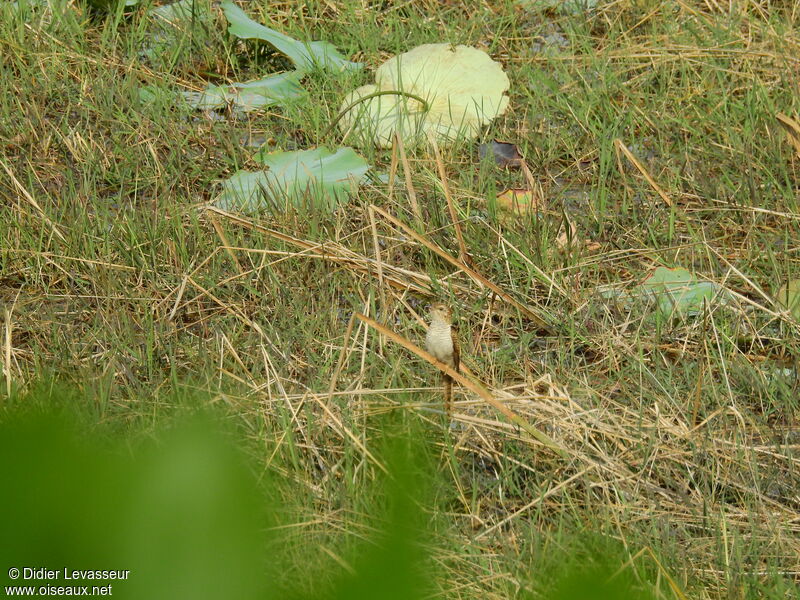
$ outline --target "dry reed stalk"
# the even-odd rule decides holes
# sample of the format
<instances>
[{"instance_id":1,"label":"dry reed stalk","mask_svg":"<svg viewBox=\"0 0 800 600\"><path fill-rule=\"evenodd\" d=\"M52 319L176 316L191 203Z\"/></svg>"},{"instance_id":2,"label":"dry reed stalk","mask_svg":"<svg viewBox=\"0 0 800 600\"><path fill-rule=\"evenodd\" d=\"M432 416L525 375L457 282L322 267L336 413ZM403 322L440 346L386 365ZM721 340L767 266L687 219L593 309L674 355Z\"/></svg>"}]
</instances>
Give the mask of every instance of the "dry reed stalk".
<instances>
[{"instance_id":1,"label":"dry reed stalk","mask_svg":"<svg viewBox=\"0 0 800 600\"><path fill-rule=\"evenodd\" d=\"M459 250L459 260L464 264L474 268L474 263L468 252L461 228L459 219L450 189L447 176L442 158L437 144L433 136L429 136L429 142L433 150L439 176L443 192L444 193L449 213L458 244Z\"/></svg>"},{"instance_id":2,"label":"dry reed stalk","mask_svg":"<svg viewBox=\"0 0 800 600\"><path fill-rule=\"evenodd\" d=\"M622 152L626 157L637 169L668 206L672 207L673 205L672 201L669 197L657 183L645 168L630 151L620 139L614 139L614 145L618 152Z\"/></svg>"},{"instance_id":3,"label":"dry reed stalk","mask_svg":"<svg viewBox=\"0 0 800 600\"><path fill-rule=\"evenodd\" d=\"M413 184L412 174L410 164L407 158L402 137L395 131L394 138L394 146L398 149L400 160L402 162L406 188L408 195L412 213L419 224L423 222L422 215L419 208L416 191Z\"/></svg>"},{"instance_id":4,"label":"dry reed stalk","mask_svg":"<svg viewBox=\"0 0 800 600\"><path fill-rule=\"evenodd\" d=\"M65 238L54 222L49 219L44 211L38 203L28 191L20 182L16 177L14 173L8 165L0 158L0 166L2 166L13 183L22 196L35 210L41 219L49 226L51 230L62 242L66 242Z\"/></svg>"}]
</instances>

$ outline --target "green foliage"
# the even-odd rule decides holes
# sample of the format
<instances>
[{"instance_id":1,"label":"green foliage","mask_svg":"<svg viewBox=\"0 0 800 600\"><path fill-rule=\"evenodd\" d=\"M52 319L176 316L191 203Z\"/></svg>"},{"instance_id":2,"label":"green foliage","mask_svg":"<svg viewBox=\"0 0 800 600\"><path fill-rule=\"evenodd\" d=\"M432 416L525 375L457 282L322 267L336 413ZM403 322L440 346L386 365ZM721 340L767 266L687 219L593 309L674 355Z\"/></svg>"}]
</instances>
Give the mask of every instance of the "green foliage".
<instances>
[{"instance_id":1,"label":"green foliage","mask_svg":"<svg viewBox=\"0 0 800 600\"><path fill-rule=\"evenodd\" d=\"M665 317L670 317L676 314L686 316L699 314L703 309L714 301L724 301L729 297L726 289L713 281L700 281L687 270L681 267L675 268L669 268L660 266L641 283L638 289L644 294L653 298L656 302L658 311Z\"/></svg>"},{"instance_id":2,"label":"green foliage","mask_svg":"<svg viewBox=\"0 0 800 600\"><path fill-rule=\"evenodd\" d=\"M597 7L598 0L516 0L517 4L528 10L540 11L549 10L556 10L562 14L579 15Z\"/></svg>"},{"instance_id":3,"label":"green foliage","mask_svg":"<svg viewBox=\"0 0 800 600\"><path fill-rule=\"evenodd\" d=\"M150 14L163 20L169 23L176 23L197 18L206 18L208 13L208 5L202 0L179 0L155 7L150 10Z\"/></svg>"},{"instance_id":4,"label":"green foliage","mask_svg":"<svg viewBox=\"0 0 800 600\"><path fill-rule=\"evenodd\" d=\"M483 127L505 111L509 101L506 95L510 82L502 67L484 52L475 48L444 43L422 45L389 59L375 71L375 85L361 86L349 94L342 104L343 117L339 127L346 135L352 131L355 139L364 145L375 145L386 148L392 147L395 132L402 136L405 144L409 146L426 142L431 137L443 144L452 142L460 138L474 139Z\"/></svg>"},{"instance_id":5,"label":"green foliage","mask_svg":"<svg viewBox=\"0 0 800 600\"><path fill-rule=\"evenodd\" d=\"M340 148L334 151L321 147L313 150L269 153L262 151L253 158L268 169L257 172L239 171L223 183L223 190L215 204L221 208L249 212L265 208L275 211L283 210L287 204L302 207L332 209L341 202L371 167L351 147Z\"/></svg>"},{"instance_id":6,"label":"green foliage","mask_svg":"<svg viewBox=\"0 0 800 600\"><path fill-rule=\"evenodd\" d=\"M241 83L236 82L223 85L210 85L202 92L183 92L184 99L194 108L204 110L215 108L230 106L247 112L275 105L284 105L288 102L297 100L305 95L305 90L300 86L299 81L300 76L296 71L268 76L258 80Z\"/></svg>"},{"instance_id":7,"label":"green foliage","mask_svg":"<svg viewBox=\"0 0 800 600\"><path fill-rule=\"evenodd\" d=\"M86 4L99 11L108 12L115 12L120 5L126 7L130 7L139 4L142 0L83 0Z\"/></svg>"},{"instance_id":8,"label":"green foliage","mask_svg":"<svg viewBox=\"0 0 800 600\"><path fill-rule=\"evenodd\" d=\"M346 60L330 43L323 41L315 41L309 42L296 40L282 33L258 23L250 18L233 2L227 0L221 5L230 24L228 33L243 39L258 39L267 42L284 54L292 61L298 71L303 72L318 68L336 71L344 69L360 69L361 65Z\"/></svg>"},{"instance_id":9,"label":"green foliage","mask_svg":"<svg viewBox=\"0 0 800 600\"><path fill-rule=\"evenodd\" d=\"M91 400L68 390L44 388L19 400L0 417L0 463L6 491L0 500L3 517L4 541L0 554L3 565L42 568L61 572L58 581L12 580L3 572L3 585L112 585L113 596L124 598L168 597L172 599L326 597L348 599L428 597L430 569L423 546L424 516L419 507L430 499L431 463L421 459L422 440L409 430L405 438L388 439L379 457L389 466L387 476L366 493L364 508L373 535L352 552L354 569L347 573L338 568L329 575L332 585L312 585L314 592L304 593L305 584L284 585L279 574L291 553L276 531L287 513L279 498L297 498L299 490L269 475L258 484L252 473L254 466L232 440L236 431L220 429L220 413L197 412L171 416L145 438L128 431L119 435L75 412ZM64 569L130 571L118 580L64 581ZM308 554L299 554L304 562L295 566L307 575L320 572ZM190 407L192 400L175 398Z\"/></svg>"},{"instance_id":10,"label":"green foliage","mask_svg":"<svg viewBox=\"0 0 800 600\"><path fill-rule=\"evenodd\" d=\"M6 491L1 499L5 543L0 551L3 565L52 569L129 569L127 580L74 583L113 585L113 595L124 598L163 597L196 599L225 597L250 598L271 597L263 559L264 529L270 516L241 457L206 419L195 418L159 435L159 442L138 442L129 452L127 436L118 439L88 431L65 412L29 411L24 415L6 414L0 427L0 466ZM62 574L59 581L11 581L3 570L3 585L69 585ZM40 404L59 400L57 391L52 398L28 398Z\"/></svg>"},{"instance_id":11,"label":"green foliage","mask_svg":"<svg viewBox=\"0 0 800 600\"><path fill-rule=\"evenodd\" d=\"M237 2L247 14L289 37L304 70L302 97L252 110L187 111L171 90L199 90L296 71L294 62L267 42L228 35L223 12L210 0L171 7L168 21L142 8L89 13L79 1L0 3L0 88L0 413L9 520L0 519L5 561L123 556L141 563L136 591L149 597L166 564L189 568L175 556L143 553L144 538L165 535L166 547L191 559L191 569L240 575L240 565L211 562L211 542L238 556L225 532L254 526L258 556L243 557L281 598L323 598L373 592L385 581L395 590L453 599L554 598L579 571L598 575L594 590L623 583L633 597L783 600L796 597L797 503L798 328L794 317L779 309L782 285L800 278L798 156L774 116L799 114L795 62L800 15L785 3L604 2L580 13L524 9L515 2ZM479 140L440 148L453 214L448 205L438 163L425 148L363 148L364 161L390 183L361 186L355 199L336 194L337 209L272 211L259 190L260 214L228 219L206 208L234 172L258 170L252 147L292 151L350 143L329 132L344 98L369 78L356 68L317 69L302 40L323 40L371 68L422 44L451 43L482 49L509 74L509 110L481 130ZM434 295L455 306L465 364L510 407L563 443L571 458L555 457L462 388L456 390L456 422L450 430L442 421L440 389L434 372L388 340L358 326L344 339L353 311L368 313L414 342L425 336L419 318ZM45 402L14 394L33 388L45 372L76 386L56 404L82 407L75 426L9 417ZM425 449L427 466L414 468L408 487L424 488L409 511L391 497L396 468L382 444L387 431ZM458 256L455 219L476 271L554 325L549 334L419 240ZM517 146L529 171L479 161L478 145L494 138ZM228 521L220 515L235 499L209 494L208 481L254 495L260 506ZM199 407L226 407L211 420L233 426L221 434L176 418ZM504 190L517 190L533 209L506 219L494 199ZM663 318L678 305L693 313L710 296L727 303L696 318ZM692 278L658 280L642 285L658 265L682 265ZM608 287L629 289L649 311L601 296ZM418 238L393 226L370 204L409 224ZM395 522L414 523L391 554ZM186 453L209 462L209 477L182 458ZM364 580L360 575L388 564L405 567ZM91 527L92 510L109 531L103 537ZM136 90L156 88L157 98L143 104ZM194 404L175 391L198 389ZM619 152L618 138L642 167ZM214 456L196 441L198 429Z\"/></svg>"},{"instance_id":12,"label":"green foliage","mask_svg":"<svg viewBox=\"0 0 800 600\"><path fill-rule=\"evenodd\" d=\"M612 581L613 571L592 569L592 571L573 575L561 582L554 594L549 597L553 600L630 600L634 598L638 600L646 600L654 597L646 592L635 591L618 579Z\"/></svg>"}]
</instances>

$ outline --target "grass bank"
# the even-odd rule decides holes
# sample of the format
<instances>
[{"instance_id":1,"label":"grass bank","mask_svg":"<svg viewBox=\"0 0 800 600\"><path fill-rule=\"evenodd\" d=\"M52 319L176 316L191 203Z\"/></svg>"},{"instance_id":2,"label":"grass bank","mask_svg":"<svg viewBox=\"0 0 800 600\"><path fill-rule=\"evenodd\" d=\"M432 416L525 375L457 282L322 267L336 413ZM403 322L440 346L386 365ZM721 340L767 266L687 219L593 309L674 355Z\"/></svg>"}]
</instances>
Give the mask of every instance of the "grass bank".
<instances>
[{"instance_id":1,"label":"grass bank","mask_svg":"<svg viewBox=\"0 0 800 600\"><path fill-rule=\"evenodd\" d=\"M642 593L658 598L789 598L796 594L798 564L798 322L774 300L781 285L800 276L798 157L776 115L798 115L798 9L788 2L600 2L590 11L533 10L512 2L384 2L381 10L362 2L246 3L247 14L299 39L325 39L368 68L363 73L308 73L305 101L247 114L193 112L164 99L143 103L138 90L147 84L201 88L208 82L243 81L284 67L281 57L230 39L217 7L178 31L167 49L148 55L155 35L145 9L90 14L74 1L26 9L0 20L0 291L4 312L4 393L9 407L46 376L78 390L74 403L90 405L92 420L113 424L120 435L157 430L171 419L188 389L231 419L256 472L287 481L284 493L305 499L294 513L295 543L285 573L311 594L307 564L332 578L355 567L337 548L355 548L387 464L377 449L387 434L423 441L431 490L424 511L434 594L449 598L552 597L563 572L593 564L601 554ZM321 138L352 86L370 81L372 67L419 44L446 40L482 48L503 64L512 82L510 110L482 136L514 142L526 158L532 178L478 159L477 144L462 143L443 150L442 163L466 246L479 273L504 292L500 296L430 249L433 244L457 258L458 246L436 158L424 150L411 152L393 184L366 184L340 209L232 218L205 210L223 179L252 161L251 139L281 150L340 144L337 131ZM421 342L426 304L434 298L454 304L467 366L505 406L558 443L557 455L472 393L458 391L453 430L442 423L440 392L434 370L360 322L345 336L353 312L368 314L414 342ZM657 266L682 267L729 298L681 318L629 299ZM508 217L495 200L504 189L533 187L540 210ZM392 171L393 152L367 149L362 154L378 173ZM413 193L424 218L417 222L410 208ZM408 225L403 231L380 210Z\"/></svg>"}]
</instances>

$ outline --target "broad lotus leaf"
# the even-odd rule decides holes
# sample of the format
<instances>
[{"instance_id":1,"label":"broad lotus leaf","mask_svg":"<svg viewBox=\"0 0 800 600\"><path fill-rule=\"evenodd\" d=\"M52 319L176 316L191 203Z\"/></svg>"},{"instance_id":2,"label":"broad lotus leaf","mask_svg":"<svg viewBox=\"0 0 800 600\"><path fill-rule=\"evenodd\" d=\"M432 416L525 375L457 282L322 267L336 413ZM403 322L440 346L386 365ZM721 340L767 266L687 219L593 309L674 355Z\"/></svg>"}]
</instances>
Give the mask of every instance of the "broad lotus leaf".
<instances>
[{"instance_id":1,"label":"broad lotus leaf","mask_svg":"<svg viewBox=\"0 0 800 600\"><path fill-rule=\"evenodd\" d=\"M330 43L323 41L315 41L309 42L297 40L280 32L265 26L249 18L244 11L231 1L227 0L221 5L226 18L229 23L229 33L241 39L259 39L267 42L289 58L294 64L297 71L306 72L316 67L337 71L348 69L360 69L363 65L346 60Z\"/></svg>"},{"instance_id":2,"label":"broad lotus leaf","mask_svg":"<svg viewBox=\"0 0 800 600\"><path fill-rule=\"evenodd\" d=\"M712 281L700 281L690 272L683 267L671 268L660 266L640 284L637 291L653 298L656 302L658 312L665 316L671 316L676 313L682 316L693 316L698 314L713 301L725 302L731 299L730 293L722 286Z\"/></svg>"},{"instance_id":3,"label":"broad lotus leaf","mask_svg":"<svg viewBox=\"0 0 800 600\"><path fill-rule=\"evenodd\" d=\"M148 13L170 23L174 24L183 20L190 20L201 16L206 17L209 12L208 10L209 6L208 2L201 2L194 0L179 0L179 1L159 6L151 9Z\"/></svg>"},{"instance_id":4,"label":"broad lotus leaf","mask_svg":"<svg viewBox=\"0 0 800 600\"><path fill-rule=\"evenodd\" d=\"M223 183L223 191L214 203L222 209L249 212L265 209L280 212L288 203L301 208L308 207L333 209L364 176L371 166L350 147L342 147L333 152L325 147L309 150L285 152L258 152L254 158L268 169L254 172L243 170L239 171Z\"/></svg>"},{"instance_id":5,"label":"broad lotus leaf","mask_svg":"<svg viewBox=\"0 0 800 600\"><path fill-rule=\"evenodd\" d=\"M421 133L421 125L425 116L424 107L420 102L406 96L395 94L388 94L375 97L355 105L343 118L340 126L346 131L351 125L355 124L361 139L374 140L379 147L391 147L394 132L398 131L404 140L410 140ZM351 105L361 98L380 91L376 85L370 84L356 89L345 98L343 109Z\"/></svg>"},{"instance_id":6,"label":"broad lotus leaf","mask_svg":"<svg viewBox=\"0 0 800 600\"><path fill-rule=\"evenodd\" d=\"M139 100L143 103L151 103L158 102L166 104L174 102L175 95L174 91L157 85L147 85L138 89L138 94Z\"/></svg>"},{"instance_id":7,"label":"broad lotus leaf","mask_svg":"<svg viewBox=\"0 0 800 600\"><path fill-rule=\"evenodd\" d=\"M135 6L141 2L141 0L89 0L89 4L98 9L103 10L111 11L115 10L118 5L121 4L127 7Z\"/></svg>"},{"instance_id":8,"label":"broad lotus leaf","mask_svg":"<svg viewBox=\"0 0 800 600\"><path fill-rule=\"evenodd\" d=\"M734 300L733 296L723 285L710 281L702 281L684 267L670 268L659 266L638 285L630 290L607 289L601 292L604 297L615 298L628 306L643 301L654 306L655 312L663 317L693 317L701 314L705 306L709 306L714 303L729 304Z\"/></svg>"},{"instance_id":9,"label":"broad lotus leaf","mask_svg":"<svg viewBox=\"0 0 800 600\"><path fill-rule=\"evenodd\" d=\"M597 0L519 0L516 2L525 8L541 11L548 10L556 10L562 14L578 14L595 9L597 4Z\"/></svg>"},{"instance_id":10,"label":"broad lotus leaf","mask_svg":"<svg viewBox=\"0 0 800 600\"><path fill-rule=\"evenodd\" d=\"M9 1L0 2L0 11L7 10L11 13L15 14L24 9L34 9L43 8L52 10L52 0L17 0ZM116 9L116 2L120 0L87 0L89 5L96 9L110 11ZM124 6L129 7L137 4L142 0L123 0Z\"/></svg>"},{"instance_id":11,"label":"broad lotus leaf","mask_svg":"<svg viewBox=\"0 0 800 600\"><path fill-rule=\"evenodd\" d=\"M501 66L481 50L461 45L453 47L449 44L425 44L403 54L393 57L377 69L375 89L367 86L357 89L345 99L341 109L348 108L356 98L366 96L369 91L397 91L418 96L428 102L428 111L423 113L424 108L421 103L406 96L379 96L365 101L348 112L339 124L343 132L353 131L358 139L384 147L391 147L393 131L399 132L406 143L418 143L430 135L440 142L450 142L460 137L471 138L477 136L481 128L506 110L508 103L507 91L510 83Z\"/></svg>"},{"instance_id":12,"label":"broad lotus leaf","mask_svg":"<svg viewBox=\"0 0 800 600\"><path fill-rule=\"evenodd\" d=\"M146 35L142 38L139 55L156 65L172 64L175 58L196 44L202 45L208 42L215 17L211 9L211 0L181 0L151 8L145 13L148 17ZM186 43L191 40L191 44Z\"/></svg>"},{"instance_id":13,"label":"broad lotus leaf","mask_svg":"<svg viewBox=\"0 0 800 600\"><path fill-rule=\"evenodd\" d=\"M271 75L259 80L243 83L233 83L226 85L211 85L201 92L181 92L189 105L197 109L206 110L228 105L232 105L246 112L277 104L285 105L289 101L305 95L305 90L299 85L300 73L294 72Z\"/></svg>"}]
</instances>

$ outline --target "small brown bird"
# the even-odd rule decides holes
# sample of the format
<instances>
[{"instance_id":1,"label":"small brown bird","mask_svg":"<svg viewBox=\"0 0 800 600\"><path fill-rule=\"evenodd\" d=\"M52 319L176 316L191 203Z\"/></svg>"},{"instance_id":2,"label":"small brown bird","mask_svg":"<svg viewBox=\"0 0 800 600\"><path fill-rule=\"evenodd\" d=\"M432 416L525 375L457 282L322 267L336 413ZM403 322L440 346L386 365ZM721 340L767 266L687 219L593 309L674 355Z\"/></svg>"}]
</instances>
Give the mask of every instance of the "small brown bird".
<instances>
[{"instance_id":1,"label":"small brown bird","mask_svg":"<svg viewBox=\"0 0 800 600\"><path fill-rule=\"evenodd\" d=\"M445 363L458 372L460 368L460 351L458 342L457 333L452 326L452 311L448 305L437 303L432 306L430 312L431 322L426 337L426 347L429 353L439 360ZM449 419L452 413L452 377L443 373L445 411Z\"/></svg>"}]
</instances>

